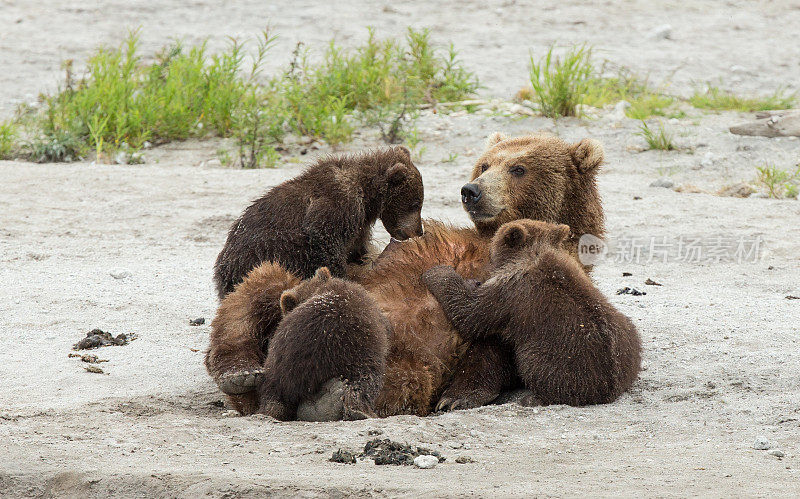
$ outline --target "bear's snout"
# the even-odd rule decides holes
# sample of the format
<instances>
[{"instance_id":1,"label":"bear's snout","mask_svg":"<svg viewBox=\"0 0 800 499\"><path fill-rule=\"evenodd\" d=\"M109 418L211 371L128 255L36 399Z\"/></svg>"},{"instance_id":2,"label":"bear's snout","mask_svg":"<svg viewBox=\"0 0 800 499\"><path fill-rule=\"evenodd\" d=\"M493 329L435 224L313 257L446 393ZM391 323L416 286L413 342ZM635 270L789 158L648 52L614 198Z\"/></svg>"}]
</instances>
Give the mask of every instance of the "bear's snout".
<instances>
[{"instance_id":1,"label":"bear's snout","mask_svg":"<svg viewBox=\"0 0 800 499\"><path fill-rule=\"evenodd\" d=\"M461 195L462 203L468 208L478 202L481 198L483 193L479 185L472 183L468 183L463 186L461 190Z\"/></svg>"}]
</instances>

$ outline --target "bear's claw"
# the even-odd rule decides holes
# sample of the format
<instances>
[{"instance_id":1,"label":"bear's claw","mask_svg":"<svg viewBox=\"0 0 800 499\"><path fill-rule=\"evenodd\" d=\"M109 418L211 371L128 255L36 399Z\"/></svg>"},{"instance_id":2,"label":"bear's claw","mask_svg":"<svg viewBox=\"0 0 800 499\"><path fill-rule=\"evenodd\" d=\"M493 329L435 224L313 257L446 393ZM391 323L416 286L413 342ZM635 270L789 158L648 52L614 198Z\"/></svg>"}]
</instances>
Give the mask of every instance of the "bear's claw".
<instances>
[{"instance_id":1,"label":"bear's claw","mask_svg":"<svg viewBox=\"0 0 800 499\"><path fill-rule=\"evenodd\" d=\"M542 406L543 404L533 391L523 388L504 392L499 396L497 398L493 403L498 405L502 404L515 403L524 407L531 407Z\"/></svg>"},{"instance_id":2,"label":"bear's claw","mask_svg":"<svg viewBox=\"0 0 800 499\"><path fill-rule=\"evenodd\" d=\"M231 395L239 395L254 390L264 378L264 372L261 368L243 371L235 371L224 374L218 377L216 381L221 391L226 394Z\"/></svg>"},{"instance_id":3,"label":"bear's claw","mask_svg":"<svg viewBox=\"0 0 800 499\"><path fill-rule=\"evenodd\" d=\"M442 397L436 406L435 412L446 412L456 410L464 410L479 407L484 404L482 404L468 398L456 398Z\"/></svg>"}]
</instances>

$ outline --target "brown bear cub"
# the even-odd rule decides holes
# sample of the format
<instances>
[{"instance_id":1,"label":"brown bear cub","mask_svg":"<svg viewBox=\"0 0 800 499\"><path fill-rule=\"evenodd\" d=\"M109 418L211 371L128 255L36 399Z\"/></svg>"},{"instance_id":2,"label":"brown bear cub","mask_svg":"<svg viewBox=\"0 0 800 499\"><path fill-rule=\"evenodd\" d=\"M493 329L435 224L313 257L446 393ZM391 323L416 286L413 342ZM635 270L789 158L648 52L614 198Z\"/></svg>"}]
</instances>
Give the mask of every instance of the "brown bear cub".
<instances>
[{"instance_id":1,"label":"brown bear cub","mask_svg":"<svg viewBox=\"0 0 800 499\"><path fill-rule=\"evenodd\" d=\"M339 377L344 381L343 407L342 419L361 419L375 416L373 410L375 400L383 385L386 361L392 332L390 323L382 314L373 298L359 284L332 277L329 270L324 267L318 270L313 277L286 291L281 295L280 302L283 318L270 342L264 365L264 379L260 389L260 412L281 420L295 419L299 403L317 392L329 379Z\"/></svg>"},{"instance_id":2,"label":"brown bear cub","mask_svg":"<svg viewBox=\"0 0 800 499\"><path fill-rule=\"evenodd\" d=\"M449 266L436 266L423 274L423 281L442 306L444 312L462 338L472 341L496 334L512 348L518 374L535 398L527 403L585 405L611 402L631 386L640 371L641 347L639 335L632 322L613 307L593 284L580 265L561 245L570 235L569 226L529 220L505 223L494 236L491 246L492 273L486 282L478 286L467 282Z\"/></svg>"},{"instance_id":3,"label":"brown bear cub","mask_svg":"<svg viewBox=\"0 0 800 499\"><path fill-rule=\"evenodd\" d=\"M423 186L421 176L405 147L396 147L357 155L328 157L317 162L300 175L273 188L247 208L231 227L226 242L215 263L215 285L220 300L230 292L254 268L264 261L273 261L302 278L310 278L318 267L327 266L335 277L344 277L347 263L358 263L366 254L373 224L378 218L392 237L402 240L422 234L421 210L423 201Z\"/></svg>"}]
</instances>

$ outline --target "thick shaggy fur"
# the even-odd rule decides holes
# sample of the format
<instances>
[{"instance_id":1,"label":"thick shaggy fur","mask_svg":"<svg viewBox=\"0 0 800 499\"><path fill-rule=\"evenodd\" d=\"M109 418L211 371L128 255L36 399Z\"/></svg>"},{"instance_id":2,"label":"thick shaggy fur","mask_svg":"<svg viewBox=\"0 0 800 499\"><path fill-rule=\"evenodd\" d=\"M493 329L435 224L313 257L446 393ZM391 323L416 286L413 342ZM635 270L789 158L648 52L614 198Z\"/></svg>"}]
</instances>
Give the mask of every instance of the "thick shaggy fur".
<instances>
[{"instance_id":1,"label":"thick shaggy fur","mask_svg":"<svg viewBox=\"0 0 800 499\"><path fill-rule=\"evenodd\" d=\"M280 303L283 317L270 343L264 366L264 380L260 390L260 412L282 420L295 419L298 404L304 399L316 393L325 382L338 376L344 380L343 419L360 419L372 416L375 399L383 384L386 360L391 334L391 325L381 313L372 297L358 284L331 277L327 267L318 269L314 277L283 293Z\"/></svg>"},{"instance_id":2,"label":"thick shaggy fur","mask_svg":"<svg viewBox=\"0 0 800 499\"><path fill-rule=\"evenodd\" d=\"M205 359L205 365L208 372L226 395L231 405L240 412L251 415L258 406L258 397L254 390L263 375L262 366L270 340L281 319L280 298L283 292L300 284L300 279L274 262L266 262L254 269L242 283L222 300L212 324L210 343Z\"/></svg>"},{"instance_id":3,"label":"thick shaggy fur","mask_svg":"<svg viewBox=\"0 0 800 499\"><path fill-rule=\"evenodd\" d=\"M460 335L468 341L496 335L512 347L518 374L540 404L586 405L611 402L631 386L640 371L641 347L638 331L628 318L616 310L596 288L580 266L561 246L570 233L569 226L522 219L503 225L493 238L491 258L495 269L488 280L480 286L471 286L450 266L437 266L424 273L423 279Z\"/></svg>"},{"instance_id":4,"label":"thick shaggy fur","mask_svg":"<svg viewBox=\"0 0 800 499\"><path fill-rule=\"evenodd\" d=\"M489 260L490 240L501 223L522 218L530 218L570 224L574 231L562 245L573 254L577 254L577 240L582 233L603 234L602 208L595 184L595 176L603 156L602 147L593 139L570 144L554 137L529 136L510 139L497 135L492 137L487 150L476 163L470 180L486 186L479 203L465 206L476 225L476 229L458 229L434 222L426 222L424 235L407 241L391 243L377 259L371 271L361 272L355 277L371 295L392 325L393 333L386 369L384 385L376 402L376 412L382 416L404 414L426 415L437 406L442 410L473 407L489 403L514 380L514 361L508 348L497 337L466 343L455 331L436 300L421 281L421 275L430 268L439 265L452 266L463 278L485 281L491 271ZM241 287L237 291L245 301L252 287ZM520 164L525 170L520 176L510 171ZM491 171L485 182L479 177Z\"/></svg>"},{"instance_id":5,"label":"thick shaggy fur","mask_svg":"<svg viewBox=\"0 0 800 499\"><path fill-rule=\"evenodd\" d=\"M338 156L321 159L299 176L273 188L247 208L231 227L225 244L216 261L214 278L219 298L223 298L254 268L264 261L275 261L302 278L310 278L318 267L327 266L336 277L345 277L347 263L360 261L365 255L373 224L379 217L391 236L401 240L423 233L420 216L423 200L423 186L420 174L411 160L409 151L402 146L353 156Z\"/></svg>"}]
</instances>

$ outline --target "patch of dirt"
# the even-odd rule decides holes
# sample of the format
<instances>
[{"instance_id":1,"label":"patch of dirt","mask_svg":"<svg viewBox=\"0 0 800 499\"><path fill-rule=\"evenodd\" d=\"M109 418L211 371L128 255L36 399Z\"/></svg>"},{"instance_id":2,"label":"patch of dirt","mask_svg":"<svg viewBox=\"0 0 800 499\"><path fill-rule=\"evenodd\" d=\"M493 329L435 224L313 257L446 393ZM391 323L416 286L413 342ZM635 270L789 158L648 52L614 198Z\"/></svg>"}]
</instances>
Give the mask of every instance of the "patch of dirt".
<instances>
[{"instance_id":1,"label":"patch of dirt","mask_svg":"<svg viewBox=\"0 0 800 499\"><path fill-rule=\"evenodd\" d=\"M81 340L73 346L73 350L80 350L93 349L108 346L125 346L138 337L133 333L126 334L122 333L115 337L110 333L97 329L93 329L87 333L86 337Z\"/></svg>"},{"instance_id":2,"label":"patch of dirt","mask_svg":"<svg viewBox=\"0 0 800 499\"><path fill-rule=\"evenodd\" d=\"M414 464L414 458L423 455L430 455L436 457L441 464L447 459L438 452L424 447L414 446L393 441L389 439L380 439L376 438L367 442L362 452L358 454L345 450L340 449L334 452L329 461L340 463L356 463L358 459L363 459L368 458L373 460L376 465L403 465L410 466Z\"/></svg>"}]
</instances>

